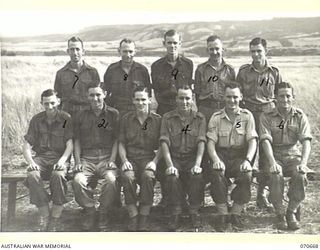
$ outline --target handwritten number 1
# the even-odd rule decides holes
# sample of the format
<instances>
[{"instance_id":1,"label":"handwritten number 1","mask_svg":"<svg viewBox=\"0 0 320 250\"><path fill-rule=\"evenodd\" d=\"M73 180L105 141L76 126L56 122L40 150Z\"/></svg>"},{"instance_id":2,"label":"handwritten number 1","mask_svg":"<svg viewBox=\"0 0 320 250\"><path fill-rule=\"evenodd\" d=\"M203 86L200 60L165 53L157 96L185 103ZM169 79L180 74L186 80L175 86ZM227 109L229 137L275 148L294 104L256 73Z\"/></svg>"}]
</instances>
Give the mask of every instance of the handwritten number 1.
<instances>
[{"instance_id":1,"label":"handwritten number 1","mask_svg":"<svg viewBox=\"0 0 320 250\"><path fill-rule=\"evenodd\" d=\"M63 126L64 129L67 121L65 119Z\"/></svg>"}]
</instances>

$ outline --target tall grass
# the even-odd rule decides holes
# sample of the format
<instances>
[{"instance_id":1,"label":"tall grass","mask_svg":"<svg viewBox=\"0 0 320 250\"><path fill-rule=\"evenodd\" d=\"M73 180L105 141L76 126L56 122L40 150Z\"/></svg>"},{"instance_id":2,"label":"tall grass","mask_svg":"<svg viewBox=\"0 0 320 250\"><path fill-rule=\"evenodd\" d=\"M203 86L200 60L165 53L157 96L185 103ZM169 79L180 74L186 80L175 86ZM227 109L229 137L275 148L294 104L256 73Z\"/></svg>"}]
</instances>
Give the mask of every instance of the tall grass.
<instances>
[{"instance_id":1,"label":"tall grass","mask_svg":"<svg viewBox=\"0 0 320 250\"><path fill-rule=\"evenodd\" d=\"M2 57L1 63L2 75L2 148L5 153L21 153L20 149L23 137L26 133L30 119L34 115L42 110L40 103L40 95L42 91L48 88L53 88L55 73L59 69L68 61L67 57L60 56L54 57ZM320 78L320 57L274 57L269 60L279 68L284 80L291 82L294 86L296 91L296 105L304 110L310 120L312 128L314 134L320 135L320 110L319 106L320 100L320 84L318 83ZM109 64L119 60L119 57L87 57L86 61L93 66L97 68L102 81L103 75ZM250 62L250 57L239 57L235 58L227 58L226 61L232 65L238 70L241 65ZM150 66L158 57L142 57L135 60L147 66L150 73ZM207 60L206 58L193 58L194 68L199 64Z\"/></svg>"}]
</instances>

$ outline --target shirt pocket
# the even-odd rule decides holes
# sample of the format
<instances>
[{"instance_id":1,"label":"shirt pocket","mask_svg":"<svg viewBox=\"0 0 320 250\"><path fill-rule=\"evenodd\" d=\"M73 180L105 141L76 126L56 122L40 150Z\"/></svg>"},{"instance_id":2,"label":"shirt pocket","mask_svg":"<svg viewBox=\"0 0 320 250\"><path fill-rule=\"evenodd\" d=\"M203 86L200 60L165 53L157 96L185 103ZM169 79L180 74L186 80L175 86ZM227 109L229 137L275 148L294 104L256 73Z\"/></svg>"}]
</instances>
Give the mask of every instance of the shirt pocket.
<instances>
[{"instance_id":1,"label":"shirt pocket","mask_svg":"<svg viewBox=\"0 0 320 250\"><path fill-rule=\"evenodd\" d=\"M278 120L271 123L271 132L273 143L278 144L282 143L282 134L284 128L285 130L285 125L280 119L278 122ZM280 126L281 123L283 127Z\"/></svg>"},{"instance_id":2,"label":"shirt pocket","mask_svg":"<svg viewBox=\"0 0 320 250\"><path fill-rule=\"evenodd\" d=\"M39 144L40 148L48 148L49 146L49 135L48 131L44 126L40 126L39 129L39 136L40 134L39 140Z\"/></svg>"},{"instance_id":3,"label":"shirt pocket","mask_svg":"<svg viewBox=\"0 0 320 250\"><path fill-rule=\"evenodd\" d=\"M299 127L296 125L288 125L288 139L290 143L296 143L298 141L299 135Z\"/></svg>"},{"instance_id":4,"label":"shirt pocket","mask_svg":"<svg viewBox=\"0 0 320 250\"><path fill-rule=\"evenodd\" d=\"M229 131L227 130L221 130L217 133L219 134L218 145L221 147L229 147Z\"/></svg>"},{"instance_id":5,"label":"shirt pocket","mask_svg":"<svg viewBox=\"0 0 320 250\"><path fill-rule=\"evenodd\" d=\"M64 133L65 132L61 129L57 130L54 130L52 133L52 146L51 144L52 148L53 148L59 151L64 150L65 146Z\"/></svg>"},{"instance_id":6,"label":"shirt pocket","mask_svg":"<svg viewBox=\"0 0 320 250\"><path fill-rule=\"evenodd\" d=\"M88 148L92 146L93 144L93 140L95 128L94 128L90 125L92 124L82 123L80 129L80 134L81 146Z\"/></svg>"},{"instance_id":7,"label":"shirt pocket","mask_svg":"<svg viewBox=\"0 0 320 250\"><path fill-rule=\"evenodd\" d=\"M61 78L61 82L62 96L66 96L66 97L70 96L71 93L74 87L75 82L76 84L77 79L75 75L71 74L67 73L69 74L63 74Z\"/></svg>"},{"instance_id":8,"label":"shirt pocket","mask_svg":"<svg viewBox=\"0 0 320 250\"><path fill-rule=\"evenodd\" d=\"M246 140L246 131L242 128L238 129L235 129L235 145L238 146L243 146L245 144Z\"/></svg>"},{"instance_id":9,"label":"shirt pocket","mask_svg":"<svg viewBox=\"0 0 320 250\"><path fill-rule=\"evenodd\" d=\"M183 136L185 135L186 137L186 147L188 151L192 151L193 150L197 147L198 131L198 130L194 128L195 129L191 129L191 131L189 131L185 134L183 134Z\"/></svg>"}]
</instances>

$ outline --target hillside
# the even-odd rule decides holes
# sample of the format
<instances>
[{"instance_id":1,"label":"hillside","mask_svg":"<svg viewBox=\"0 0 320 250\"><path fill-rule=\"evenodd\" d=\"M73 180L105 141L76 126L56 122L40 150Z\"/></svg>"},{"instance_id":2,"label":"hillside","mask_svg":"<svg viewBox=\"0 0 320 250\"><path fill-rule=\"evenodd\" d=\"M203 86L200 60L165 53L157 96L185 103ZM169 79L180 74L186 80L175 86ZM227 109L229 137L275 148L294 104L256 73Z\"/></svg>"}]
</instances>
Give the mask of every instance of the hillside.
<instances>
[{"instance_id":1,"label":"hillside","mask_svg":"<svg viewBox=\"0 0 320 250\"><path fill-rule=\"evenodd\" d=\"M51 35L33 37L13 38L2 38L3 46L2 55L18 54L37 55L41 54L50 55L57 55L65 53L65 42L71 35L76 35L82 38L86 43L86 47L89 55L117 55L116 49L120 40L125 37L131 38L136 41L141 56L155 56L160 55L162 51L162 38L165 31L169 29L175 29L181 32L183 36L183 42L184 52L193 56L206 56L205 47L205 41L208 36L212 34L218 34L223 40L230 56L247 54L248 43L253 37L258 36L265 37L268 41L271 55L309 55L320 54L320 17L314 17L310 18L275 18L271 20L251 21L227 21L166 24L132 25L107 25L87 27L75 34ZM18 49L22 45L26 45L26 49Z\"/></svg>"}]
</instances>

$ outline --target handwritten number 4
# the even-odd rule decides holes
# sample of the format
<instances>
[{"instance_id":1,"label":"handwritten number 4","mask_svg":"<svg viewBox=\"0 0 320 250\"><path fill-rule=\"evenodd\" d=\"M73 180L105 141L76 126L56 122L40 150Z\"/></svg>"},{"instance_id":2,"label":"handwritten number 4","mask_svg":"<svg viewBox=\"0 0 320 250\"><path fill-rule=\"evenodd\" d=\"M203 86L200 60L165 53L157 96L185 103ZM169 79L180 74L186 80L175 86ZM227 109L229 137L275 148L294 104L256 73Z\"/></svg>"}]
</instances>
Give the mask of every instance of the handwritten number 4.
<instances>
[{"instance_id":1,"label":"handwritten number 4","mask_svg":"<svg viewBox=\"0 0 320 250\"><path fill-rule=\"evenodd\" d=\"M191 129L189 129L189 123L188 125L180 131L184 132L185 134L189 131L191 131Z\"/></svg>"}]
</instances>

